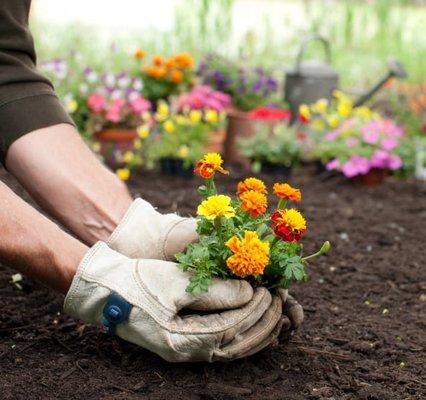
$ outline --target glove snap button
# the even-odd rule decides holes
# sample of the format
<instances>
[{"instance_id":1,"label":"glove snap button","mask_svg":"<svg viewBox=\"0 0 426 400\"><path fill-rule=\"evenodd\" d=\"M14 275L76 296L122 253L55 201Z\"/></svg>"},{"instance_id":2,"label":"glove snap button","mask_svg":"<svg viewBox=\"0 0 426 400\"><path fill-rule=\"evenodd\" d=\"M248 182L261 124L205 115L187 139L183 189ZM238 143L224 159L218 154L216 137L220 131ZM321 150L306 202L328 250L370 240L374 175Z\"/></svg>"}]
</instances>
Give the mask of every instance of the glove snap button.
<instances>
[{"instance_id":1,"label":"glove snap button","mask_svg":"<svg viewBox=\"0 0 426 400\"><path fill-rule=\"evenodd\" d=\"M132 308L132 305L122 297L116 293L113 292L108 296L107 301L103 309L102 315L103 315L102 321L103 325L107 328L108 333L114 334L117 325L127 320L129 315Z\"/></svg>"}]
</instances>

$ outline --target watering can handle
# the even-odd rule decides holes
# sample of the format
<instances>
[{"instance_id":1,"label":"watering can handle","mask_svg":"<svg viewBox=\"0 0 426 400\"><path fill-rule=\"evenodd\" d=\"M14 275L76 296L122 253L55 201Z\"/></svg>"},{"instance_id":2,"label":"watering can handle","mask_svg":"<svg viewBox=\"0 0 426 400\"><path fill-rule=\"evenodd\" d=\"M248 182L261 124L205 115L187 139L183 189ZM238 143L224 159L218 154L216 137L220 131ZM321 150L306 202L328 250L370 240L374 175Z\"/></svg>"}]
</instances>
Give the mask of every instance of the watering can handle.
<instances>
[{"instance_id":1,"label":"watering can handle","mask_svg":"<svg viewBox=\"0 0 426 400\"><path fill-rule=\"evenodd\" d=\"M296 71L300 71L300 68L302 60L306 50L307 45L311 42L316 40L321 41L324 47L327 62L330 63L331 61L331 53L329 41L320 35L318 34L312 34L307 36L302 39L299 52L297 57L296 66Z\"/></svg>"}]
</instances>

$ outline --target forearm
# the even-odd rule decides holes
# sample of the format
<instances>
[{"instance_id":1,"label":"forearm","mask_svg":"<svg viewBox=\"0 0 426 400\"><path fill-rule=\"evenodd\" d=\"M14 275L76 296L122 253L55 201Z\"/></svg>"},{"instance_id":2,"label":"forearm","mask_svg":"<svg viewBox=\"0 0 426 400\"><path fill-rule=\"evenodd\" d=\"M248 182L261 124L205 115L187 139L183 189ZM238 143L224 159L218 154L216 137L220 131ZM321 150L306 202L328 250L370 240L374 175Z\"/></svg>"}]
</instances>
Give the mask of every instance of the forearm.
<instances>
[{"instance_id":1,"label":"forearm","mask_svg":"<svg viewBox=\"0 0 426 400\"><path fill-rule=\"evenodd\" d=\"M74 275L81 260L88 249L85 245L64 232L56 225L26 203L0 182L0 230L1 234L0 247L0 259L27 275L43 282L55 289L64 293L68 290Z\"/></svg>"},{"instance_id":2,"label":"forearm","mask_svg":"<svg viewBox=\"0 0 426 400\"><path fill-rule=\"evenodd\" d=\"M84 242L91 245L100 240L106 240L115 228L132 202L131 197L125 185L110 171L104 167L85 144L74 127L66 124L60 124L32 132L22 137L13 143L8 152L6 160L7 168L19 181L40 206L74 233Z\"/></svg>"}]
</instances>

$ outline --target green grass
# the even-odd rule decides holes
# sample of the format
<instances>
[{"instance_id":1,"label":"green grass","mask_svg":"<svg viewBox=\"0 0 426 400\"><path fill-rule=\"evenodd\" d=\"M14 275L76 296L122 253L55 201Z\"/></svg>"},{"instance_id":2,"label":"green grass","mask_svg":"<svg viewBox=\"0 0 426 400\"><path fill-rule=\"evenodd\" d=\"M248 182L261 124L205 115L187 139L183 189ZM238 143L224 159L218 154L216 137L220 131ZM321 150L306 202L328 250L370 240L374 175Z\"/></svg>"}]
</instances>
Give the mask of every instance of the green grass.
<instances>
[{"instance_id":1,"label":"green grass","mask_svg":"<svg viewBox=\"0 0 426 400\"><path fill-rule=\"evenodd\" d=\"M265 11L254 28L247 31L238 39L235 30L236 21L233 12L234 0L185 0L176 8L174 22L167 33L152 29L118 32L114 39L114 46L100 33L90 27L80 26L52 26L40 28L35 21L33 28L36 38L43 36L43 46L38 48L39 60L66 56L75 50L81 59L81 64L116 70L129 68L132 63L130 53L136 47L141 47L149 52L170 54L176 51L190 51L198 58L213 51L235 58L245 55L251 64L270 66L275 69L278 76L283 74L284 68L292 68L301 36L309 32L319 32L331 41L333 64L341 74L343 86L360 87L367 86L386 70L385 63L387 56L394 55L403 62L409 73L409 80L413 82L424 81L426 45L426 34L421 22L426 20L426 8L423 1L413 2L406 0L378 0L366 2L349 0L331 1L303 0L261 0ZM274 16L274 25L268 15L268 7L279 4L283 12L279 19L285 28L285 35L277 33L277 16ZM314 45L309 48L308 56L321 57L321 47ZM302 19L293 18L290 6L296 6L302 14Z\"/></svg>"}]
</instances>

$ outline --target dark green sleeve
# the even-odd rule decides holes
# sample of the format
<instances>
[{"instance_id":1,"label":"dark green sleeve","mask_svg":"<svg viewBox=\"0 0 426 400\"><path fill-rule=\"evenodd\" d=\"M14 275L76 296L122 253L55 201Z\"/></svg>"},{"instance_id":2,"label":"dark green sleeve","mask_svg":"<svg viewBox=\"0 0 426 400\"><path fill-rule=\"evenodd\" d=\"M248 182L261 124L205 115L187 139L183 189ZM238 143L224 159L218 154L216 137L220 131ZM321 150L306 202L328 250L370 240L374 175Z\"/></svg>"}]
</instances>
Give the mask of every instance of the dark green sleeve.
<instances>
[{"instance_id":1,"label":"dark green sleeve","mask_svg":"<svg viewBox=\"0 0 426 400\"><path fill-rule=\"evenodd\" d=\"M36 58L33 40L28 27L28 19L31 0L0 0L0 161L4 163L8 148L15 140L29 132L45 127L61 123L68 123L73 124L72 120L65 110L55 94L51 83L36 70Z\"/></svg>"}]
</instances>

